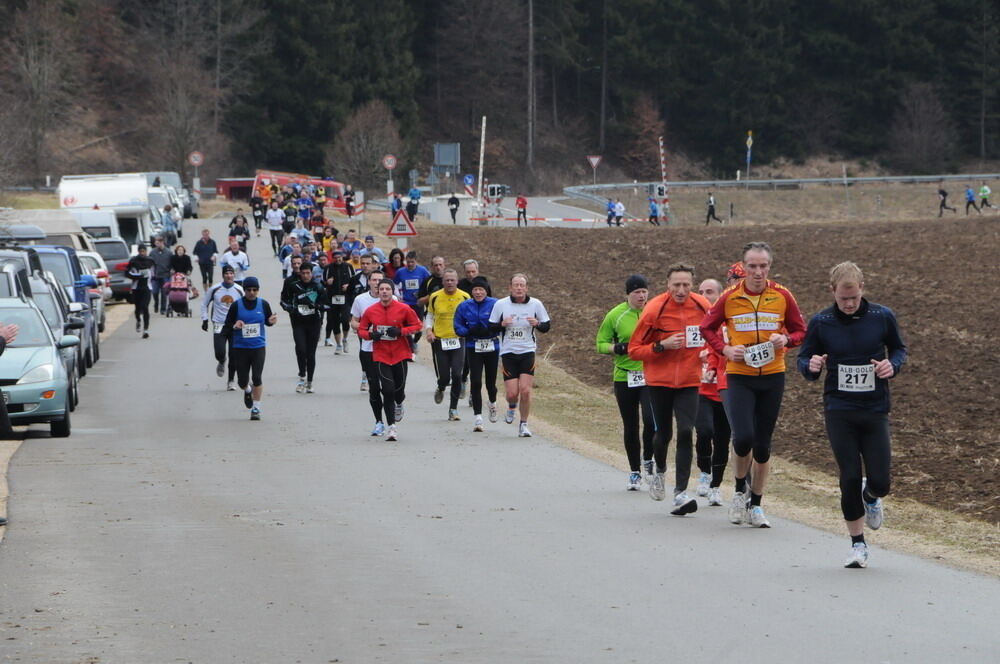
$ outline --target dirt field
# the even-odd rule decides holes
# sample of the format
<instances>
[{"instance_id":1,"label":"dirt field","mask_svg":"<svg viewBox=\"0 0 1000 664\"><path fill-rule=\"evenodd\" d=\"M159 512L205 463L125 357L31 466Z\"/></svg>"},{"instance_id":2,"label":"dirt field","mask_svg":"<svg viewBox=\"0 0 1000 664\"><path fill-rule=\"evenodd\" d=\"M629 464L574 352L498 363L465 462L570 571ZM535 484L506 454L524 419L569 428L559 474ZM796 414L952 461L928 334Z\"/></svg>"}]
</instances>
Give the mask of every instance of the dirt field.
<instances>
[{"instance_id":1,"label":"dirt field","mask_svg":"<svg viewBox=\"0 0 1000 664\"><path fill-rule=\"evenodd\" d=\"M528 273L530 292L543 299L554 320L553 332L542 336L542 350L552 362L590 384L610 391L610 359L595 353L592 340L605 311L624 299L623 280L634 271L648 276L653 293L663 291L663 267L676 259L691 261L699 268L696 278L721 277L745 241L764 240L772 244L776 255L771 277L791 289L807 316L830 304L826 276L831 265L846 259L857 261L866 272L868 298L895 309L911 354L903 373L893 382L894 492L997 525L1000 521L1000 494L995 481L1000 465L998 422L1000 406L996 385L1000 362L986 344L1000 318L992 304L1000 294L1000 286L992 273L1000 245L1000 217L937 220L819 225L667 229L642 228L579 230L543 229L447 229L424 226L413 247L422 252L422 262L429 262L431 253L442 253L452 265L475 256L502 295L507 277L516 270ZM774 441L775 454L820 470L836 472L822 426L820 387L790 372L785 400ZM794 367L794 350L788 365Z\"/></svg>"}]
</instances>

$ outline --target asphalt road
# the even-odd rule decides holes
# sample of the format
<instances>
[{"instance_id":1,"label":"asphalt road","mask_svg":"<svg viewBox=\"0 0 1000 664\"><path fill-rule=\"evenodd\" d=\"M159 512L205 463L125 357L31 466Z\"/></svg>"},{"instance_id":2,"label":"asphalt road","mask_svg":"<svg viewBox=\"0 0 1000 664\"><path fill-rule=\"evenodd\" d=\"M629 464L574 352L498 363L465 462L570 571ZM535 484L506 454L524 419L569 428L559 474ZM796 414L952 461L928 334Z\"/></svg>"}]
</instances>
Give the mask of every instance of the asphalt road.
<instances>
[{"instance_id":1,"label":"asphalt road","mask_svg":"<svg viewBox=\"0 0 1000 664\"><path fill-rule=\"evenodd\" d=\"M86 393L70 439L31 435L11 462L10 527L0 549L0 659L15 662L640 662L696 657L698 661L994 662L1000 649L995 620L1000 613L1000 582L876 548L867 570L844 570L847 541L771 515L772 530L729 526L724 509L702 506L694 516L677 519L643 493L625 493L623 473L538 438L518 439L512 426L493 424L484 435L471 433L471 410L462 407L462 422L445 422L446 405L433 405L430 370L417 365L410 374L407 409L398 444L371 438L367 395L358 391L358 359L321 348L315 395L294 394L295 364L287 321L270 330L262 422L250 422L240 398L215 377L210 340L194 320L156 318L145 342L126 323L102 348L103 359L86 380ZM262 240L252 242L253 273L263 278L265 297L276 303L278 280ZM209 223L218 236L225 223Z\"/></svg>"}]
</instances>

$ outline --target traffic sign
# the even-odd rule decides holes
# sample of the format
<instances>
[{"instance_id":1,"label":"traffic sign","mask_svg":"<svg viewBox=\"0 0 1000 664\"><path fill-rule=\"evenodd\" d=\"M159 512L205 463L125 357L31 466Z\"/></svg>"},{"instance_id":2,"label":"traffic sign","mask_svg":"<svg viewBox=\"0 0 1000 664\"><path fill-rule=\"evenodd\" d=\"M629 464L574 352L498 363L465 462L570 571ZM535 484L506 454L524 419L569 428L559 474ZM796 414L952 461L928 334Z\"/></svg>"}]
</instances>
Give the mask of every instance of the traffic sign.
<instances>
[{"instance_id":1,"label":"traffic sign","mask_svg":"<svg viewBox=\"0 0 1000 664\"><path fill-rule=\"evenodd\" d=\"M471 174L466 174L463 179L464 185L469 186L473 186L475 183L475 176Z\"/></svg>"},{"instance_id":2,"label":"traffic sign","mask_svg":"<svg viewBox=\"0 0 1000 664\"><path fill-rule=\"evenodd\" d=\"M386 234L391 237L412 237L418 234L413 223L404 209L400 209L395 215L389 228Z\"/></svg>"},{"instance_id":3,"label":"traffic sign","mask_svg":"<svg viewBox=\"0 0 1000 664\"><path fill-rule=\"evenodd\" d=\"M196 167L201 167L204 163L204 155L199 151L192 151L187 157L189 165Z\"/></svg>"},{"instance_id":4,"label":"traffic sign","mask_svg":"<svg viewBox=\"0 0 1000 664\"><path fill-rule=\"evenodd\" d=\"M752 147L753 142L752 135L752 131L748 131L747 133L746 146L748 149Z\"/></svg>"},{"instance_id":5,"label":"traffic sign","mask_svg":"<svg viewBox=\"0 0 1000 664\"><path fill-rule=\"evenodd\" d=\"M590 164L592 168L596 170L602 159L602 155L588 155L587 159Z\"/></svg>"},{"instance_id":6,"label":"traffic sign","mask_svg":"<svg viewBox=\"0 0 1000 664\"><path fill-rule=\"evenodd\" d=\"M395 168L397 164L397 160L395 156L391 154L386 154L382 160L382 164L386 169L391 170Z\"/></svg>"}]
</instances>

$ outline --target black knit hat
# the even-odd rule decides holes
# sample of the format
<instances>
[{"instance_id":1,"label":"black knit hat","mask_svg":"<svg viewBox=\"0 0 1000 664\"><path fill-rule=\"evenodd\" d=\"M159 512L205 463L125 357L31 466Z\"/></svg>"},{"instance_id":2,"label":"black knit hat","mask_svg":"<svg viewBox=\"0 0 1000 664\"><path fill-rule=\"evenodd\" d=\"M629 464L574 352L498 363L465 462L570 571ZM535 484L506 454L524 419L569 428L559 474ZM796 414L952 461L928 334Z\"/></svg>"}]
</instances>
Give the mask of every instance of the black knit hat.
<instances>
[{"instance_id":1,"label":"black knit hat","mask_svg":"<svg viewBox=\"0 0 1000 664\"><path fill-rule=\"evenodd\" d=\"M626 295L638 289L648 289L648 283L645 277L637 274L633 274L626 279L625 286Z\"/></svg>"},{"instance_id":2,"label":"black knit hat","mask_svg":"<svg viewBox=\"0 0 1000 664\"><path fill-rule=\"evenodd\" d=\"M491 296L491 288L489 282L485 277L480 275L475 277L471 281L470 290L477 287L481 287L485 289L487 296Z\"/></svg>"}]
</instances>

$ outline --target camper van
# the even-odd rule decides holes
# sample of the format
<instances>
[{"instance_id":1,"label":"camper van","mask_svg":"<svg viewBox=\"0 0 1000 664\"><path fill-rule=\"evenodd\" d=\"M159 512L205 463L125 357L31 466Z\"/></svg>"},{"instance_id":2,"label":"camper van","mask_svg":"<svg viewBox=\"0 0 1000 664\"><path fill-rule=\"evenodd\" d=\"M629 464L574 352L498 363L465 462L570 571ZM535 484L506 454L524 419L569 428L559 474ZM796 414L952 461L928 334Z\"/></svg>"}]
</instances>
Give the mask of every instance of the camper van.
<instances>
[{"instance_id":1,"label":"camper van","mask_svg":"<svg viewBox=\"0 0 1000 664\"><path fill-rule=\"evenodd\" d=\"M0 219L5 223L18 224L29 224L39 227L45 234L45 239L38 241L31 240L25 244L47 244L71 247L79 251L96 251L92 237L84 231L74 216L69 211L60 209L17 209L7 211L0 215Z\"/></svg>"},{"instance_id":2,"label":"camper van","mask_svg":"<svg viewBox=\"0 0 1000 664\"><path fill-rule=\"evenodd\" d=\"M85 232L95 239L118 238L118 224L116 214L110 209L97 209L71 208L66 210L71 213Z\"/></svg>"},{"instance_id":3,"label":"camper van","mask_svg":"<svg viewBox=\"0 0 1000 664\"><path fill-rule=\"evenodd\" d=\"M133 248L140 243L149 243L154 235L159 232L160 214L149 202L147 178L141 173L82 175L63 176L59 184L58 195L61 207L65 209L102 209L114 211L118 222L118 235Z\"/></svg>"}]
</instances>

